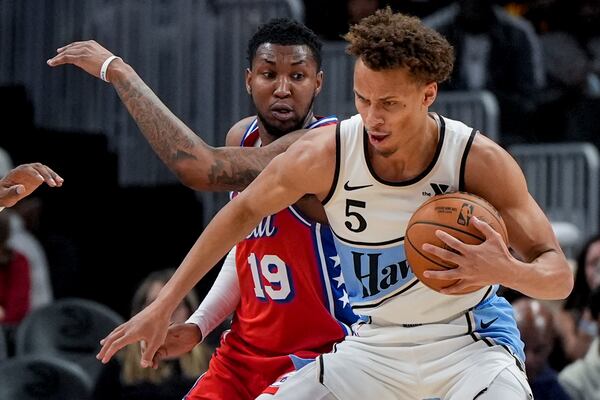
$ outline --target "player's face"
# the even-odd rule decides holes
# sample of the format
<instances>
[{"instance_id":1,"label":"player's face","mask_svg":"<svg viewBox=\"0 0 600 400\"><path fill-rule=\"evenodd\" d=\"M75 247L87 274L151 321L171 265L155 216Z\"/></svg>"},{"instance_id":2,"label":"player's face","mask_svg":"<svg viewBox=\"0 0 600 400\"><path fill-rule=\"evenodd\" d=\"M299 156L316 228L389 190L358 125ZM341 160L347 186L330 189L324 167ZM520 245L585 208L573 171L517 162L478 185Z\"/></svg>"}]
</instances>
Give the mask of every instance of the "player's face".
<instances>
[{"instance_id":1,"label":"player's face","mask_svg":"<svg viewBox=\"0 0 600 400\"><path fill-rule=\"evenodd\" d=\"M303 127L304 123L312 116L312 105L315 97L320 91L323 77L323 73L318 71L316 62L309 47L304 45L279 45L264 43L258 48L252 63L252 69L246 71L246 83L248 92L251 96L261 123L270 135L277 137Z\"/></svg>"},{"instance_id":2,"label":"player's face","mask_svg":"<svg viewBox=\"0 0 600 400\"><path fill-rule=\"evenodd\" d=\"M427 111L437 92L437 87L436 83L424 84L416 81L405 68L400 68L377 71L370 69L359 59L355 64L354 81L355 103L357 110L361 116L367 131L371 147L377 152L385 156L395 153L402 145L410 140L419 140L414 136L420 134L425 128L427 120Z\"/></svg>"}]
</instances>

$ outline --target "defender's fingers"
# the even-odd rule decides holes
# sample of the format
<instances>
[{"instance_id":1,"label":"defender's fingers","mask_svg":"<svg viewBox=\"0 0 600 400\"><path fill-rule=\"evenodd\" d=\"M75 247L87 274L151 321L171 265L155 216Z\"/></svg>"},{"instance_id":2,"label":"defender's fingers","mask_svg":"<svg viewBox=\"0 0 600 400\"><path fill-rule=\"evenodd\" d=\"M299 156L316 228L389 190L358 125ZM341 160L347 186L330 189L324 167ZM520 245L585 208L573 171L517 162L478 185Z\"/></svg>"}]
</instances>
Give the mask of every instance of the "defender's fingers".
<instances>
[{"instance_id":1,"label":"defender's fingers","mask_svg":"<svg viewBox=\"0 0 600 400\"><path fill-rule=\"evenodd\" d=\"M56 50L58 54L59 53L62 52L67 49L80 46L81 45L85 43L85 41L75 41L61 47L60 47Z\"/></svg>"}]
</instances>

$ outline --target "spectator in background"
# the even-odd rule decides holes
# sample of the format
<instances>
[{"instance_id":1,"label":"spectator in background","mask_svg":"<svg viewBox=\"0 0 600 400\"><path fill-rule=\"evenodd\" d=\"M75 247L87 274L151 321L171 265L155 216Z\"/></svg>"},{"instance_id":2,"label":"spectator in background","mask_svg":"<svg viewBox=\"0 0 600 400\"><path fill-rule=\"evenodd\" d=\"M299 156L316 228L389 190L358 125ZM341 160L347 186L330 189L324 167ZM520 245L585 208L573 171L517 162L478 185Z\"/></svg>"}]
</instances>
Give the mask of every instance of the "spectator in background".
<instances>
[{"instance_id":1,"label":"spectator in background","mask_svg":"<svg viewBox=\"0 0 600 400\"><path fill-rule=\"evenodd\" d=\"M591 292L600 286L600 233L587 240L579 255L578 254L574 286L573 290L566 300L563 308L557 316L555 325L560 338L560 347L556 350L552 360L553 366L560 371L565 365L583 357L588 350L591 343L598 335L598 326L591 314L588 300Z\"/></svg>"},{"instance_id":2,"label":"spectator in background","mask_svg":"<svg viewBox=\"0 0 600 400\"><path fill-rule=\"evenodd\" d=\"M545 84L544 70L542 65L541 48L537 37L531 24L523 18L512 16L492 0L457 0L457 1L425 18L424 23L443 34L455 48L456 60L453 74L448 82L440 87L440 90L490 90L497 98L500 106L501 126L503 142L520 141L520 137L527 135L531 127L526 127L524 123L537 106L537 93Z\"/></svg>"},{"instance_id":3,"label":"spectator in background","mask_svg":"<svg viewBox=\"0 0 600 400\"><path fill-rule=\"evenodd\" d=\"M31 285L29 264L25 256L11 248L8 243L10 231L10 225L9 216L5 213L0 213L0 323L10 325L17 325L26 315L30 308L30 291Z\"/></svg>"},{"instance_id":4,"label":"spectator in background","mask_svg":"<svg viewBox=\"0 0 600 400\"><path fill-rule=\"evenodd\" d=\"M27 259L30 266L31 280L30 305L32 310L38 307L51 303L53 299L53 293L48 262L44 248L35 236L27 230L24 220L18 211L10 209L3 212L8 214L10 222L10 233L8 242L11 247L24 255Z\"/></svg>"},{"instance_id":5,"label":"spectator in background","mask_svg":"<svg viewBox=\"0 0 600 400\"><path fill-rule=\"evenodd\" d=\"M564 369L559 375L559 381L573 400L589 400L600 399L600 350L599 339L597 336L591 345L584 358L576 361ZM593 320L598 328L600 324L600 288L596 288L589 298L589 306Z\"/></svg>"},{"instance_id":6,"label":"spectator in background","mask_svg":"<svg viewBox=\"0 0 600 400\"><path fill-rule=\"evenodd\" d=\"M363 18L373 14L377 10L381 7L380 0L347 0L346 4L347 18L348 25L353 25L359 22Z\"/></svg>"},{"instance_id":7,"label":"spectator in background","mask_svg":"<svg viewBox=\"0 0 600 400\"><path fill-rule=\"evenodd\" d=\"M305 18L306 26L319 35L323 40L342 41L342 36L347 33L351 25L355 24L363 18L372 14L378 9L382 9L388 6L394 11L416 16L421 18L425 17L440 8L450 4L453 0L329 0L325 2L320 0L304 0Z\"/></svg>"},{"instance_id":8,"label":"spectator in background","mask_svg":"<svg viewBox=\"0 0 600 400\"><path fill-rule=\"evenodd\" d=\"M525 358L526 371L535 399L554 400L569 400L569 396L565 392L558 381L558 373L548 364L548 358L554 344L555 334L553 323L553 315L549 308L539 301L523 297L513 303L516 321L521 334L521 338L525 344Z\"/></svg>"},{"instance_id":9,"label":"spectator in background","mask_svg":"<svg viewBox=\"0 0 600 400\"><path fill-rule=\"evenodd\" d=\"M526 3L523 15L533 23L540 38L545 69L548 82L548 86L541 97L540 107L533 120L536 139L542 141L590 141L600 146L600 119L596 111L600 106L600 4L595 0L533 0Z\"/></svg>"},{"instance_id":10,"label":"spectator in background","mask_svg":"<svg viewBox=\"0 0 600 400\"><path fill-rule=\"evenodd\" d=\"M162 362L156 369L140 367L141 349L139 343L130 346L118 357L105 366L100 375L96 384L93 396L94 400L180 400L194 383L197 377L206 371L212 351L204 344L197 345L191 352L187 353L176 359ZM136 291L132 300L131 315L135 315L149 304L157 297L159 292L173 274L174 270L168 269L153 272L144 280ZM173 323L184 322L198 306L199 302L193 290L185 298L175 311L172 318Z\"/></svg>"}]
</instances>

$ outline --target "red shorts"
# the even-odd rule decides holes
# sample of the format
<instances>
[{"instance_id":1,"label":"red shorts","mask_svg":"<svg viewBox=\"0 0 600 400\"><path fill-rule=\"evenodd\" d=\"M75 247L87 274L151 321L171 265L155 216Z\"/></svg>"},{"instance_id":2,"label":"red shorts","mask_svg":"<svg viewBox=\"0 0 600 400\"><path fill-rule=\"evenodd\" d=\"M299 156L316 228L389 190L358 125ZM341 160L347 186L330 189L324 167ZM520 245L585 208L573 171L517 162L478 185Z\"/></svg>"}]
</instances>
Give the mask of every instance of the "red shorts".
<instances>
[{"instance_id":1,"label":"red shorts","mask_svg":"<svg viewBox=\"0 0 600 400\"><path fill-rule=\"evenodd\" d=\"M269 386L285 374L298 369L289 355L278 356L276 355L262 354L258 351L251 351L234 333L224 334L219 346L210 361L208 371L200 377L189 393L185 396L183 400L253 400L263 392L269 393ZM318 354L311 352L301 352L293 355L307 361L314 359Z\"/></svg>"}]
</instances>

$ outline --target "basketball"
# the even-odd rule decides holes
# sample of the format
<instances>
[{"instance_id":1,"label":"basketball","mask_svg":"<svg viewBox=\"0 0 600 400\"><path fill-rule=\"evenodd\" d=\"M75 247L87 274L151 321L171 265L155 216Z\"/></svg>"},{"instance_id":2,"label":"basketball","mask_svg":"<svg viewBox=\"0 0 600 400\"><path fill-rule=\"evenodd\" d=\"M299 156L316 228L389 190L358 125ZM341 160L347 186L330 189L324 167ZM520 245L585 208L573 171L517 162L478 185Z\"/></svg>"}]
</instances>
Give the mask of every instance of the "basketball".
<instances>
[{"instance_id":1,"label":"basketball","mask_svg":"<svg viewBox=\"0 0 600 400\"><path fill-rule=\"evenodd\" d=\"M435 236L435 230L442 230L467 244L479 244L485 240L485 236L469 222L473 216L487 223L496 231L500 233L504 242L508 244L508 237L505 225L499 213L489 202L478 196L464 192L456 192L442 195L436 195L421 205L414 213L408 223L404 243L407 260L412 270L421 282L432 289L438 291L455 283L454 281L425 278L422 273L426 270L444 270L456 268L456 264L450 263L422 250L422 244L427 243L448 249L447 245ZM470 293L480 289L479 287L470 287L457 294Z\"/></svg>"}]
</instances>

